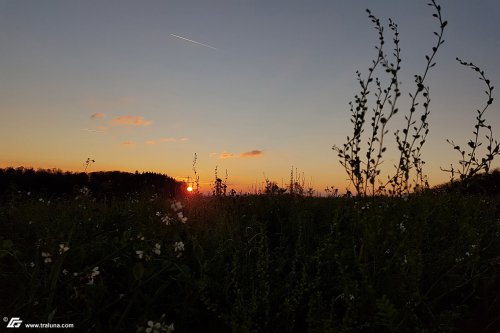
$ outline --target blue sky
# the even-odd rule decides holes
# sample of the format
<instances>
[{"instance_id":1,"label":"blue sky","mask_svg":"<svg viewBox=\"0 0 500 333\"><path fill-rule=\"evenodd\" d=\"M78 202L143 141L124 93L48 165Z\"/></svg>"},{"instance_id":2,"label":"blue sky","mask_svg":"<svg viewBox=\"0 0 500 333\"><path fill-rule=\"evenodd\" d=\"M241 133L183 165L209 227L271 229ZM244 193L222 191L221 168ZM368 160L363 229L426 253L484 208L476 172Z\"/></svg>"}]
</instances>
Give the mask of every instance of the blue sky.
<instances>
[{"instance_id":1,"label":"blue sky","mask_svg":"<svg viewBox=\"0 0 500 333\"><path fill-rule=\"evenodd\" d=\"M348 103L357 91L355 70L365 73L375 53L376 33L365 13L367 7L385 23L390 16L400 25L402 56L402 87L404 94L411 90L413 74L421 72L434 39L432 32L438 28L425 1L360 0L356 1L150 1L36 1L0 0L0 112L3 120L0 125L0 165L46 167L79 170L88 156L96 159L93 169L152 170L178 177L189 176L194 153L198 153L198 169L204 183L212 182L214 166L228 170L231 183L242 189L263 181L263 174L274 180L288 179L291 166L297 167L318 190L331 185L344 186L346 176L330 146L342 144L350 133ZM476 109L484 102L484 88L473 72L460 66L454 59L458 56L482 67L495 86L500 82L500 0L444 0L440 2L444 19L450 21L445 33L445 43L436 58L438 63L429 76L432 101L429 140L423 151L431 181L435 185L448 177L438 170L459 159L445 141L448 137L464 143L471 135ZM495 129L500 127L498 105L494 103L486 117ZM385 164L389 173L395 157L388 153ZM402 114L389 128L393 131L402 124ZM180 36L211 46L207 47L172 36ZM404 113L406 105L403 99L400 108ZM261 154L243 154L259 150Z\"/></svg>"}]
</instances>

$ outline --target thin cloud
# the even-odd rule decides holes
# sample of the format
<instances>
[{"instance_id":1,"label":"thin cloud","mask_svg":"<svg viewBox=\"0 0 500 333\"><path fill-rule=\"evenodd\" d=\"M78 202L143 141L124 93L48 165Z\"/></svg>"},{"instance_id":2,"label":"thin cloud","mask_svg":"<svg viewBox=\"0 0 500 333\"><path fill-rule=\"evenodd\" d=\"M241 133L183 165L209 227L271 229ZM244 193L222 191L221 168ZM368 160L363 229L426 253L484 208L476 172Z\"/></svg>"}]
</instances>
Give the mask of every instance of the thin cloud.
<instances>
[{"instance_id":1,"label":"thin cloud","mask_svg":"<svg viewBox=\"0 0 500 333\"><path fill-rule=\"evenodd\" d=\"M254 150L246 152L240 154L240 157L243 158L252 158L259 157L263 155L263 151L259 150Z\"/></svg>"},{"instance_id":2,"label":"thin cloud","mask_svg":"<svg viewBox=\"0 0 500 333\"><path fill-rule=\"evenodd\" d=\"M97 113L93 113L91 116L91 119L100 119L105 117L106 115L104 113L98 112Z\"/></svg>"},{"instance_id":3,"label":"thin cloud","mask_svg":"<svg viewBox=\"0 0 500 333\"><path fill-rule=\"evenodd\" d=\"M259 150L251 150L253 151L244 152L236 155L236 154L225 152L220 153L219 158L220 159L239 158L254 158L259 157L263 155L263 151Z\"/></svg>"},{"instance_id":4,"label":"thin cloud","mask_svg":"<svg viewBox=\"0 0 500 333\"><path fill-rule=\"evenodd\" d=\"M234 154L226 152L222 152L219 156L219 159L223 159L234 158L235 156Z\"/></svg>"},{"instance_id":5,"label":"thin cloud","mask_svg":"<svg viewBox=\"0 0 500 333\"><path fill-rule=\"evenodd\" d=\"M154 145L158 142L154 140L149 140L145 142L147 143L146 144L150 145Z\"/></svg>"},{"instance_id":6,"label":"thin cloud","mask_svg":"<svg viewBox=\"0 0 500 333\"><path fill-rule=\"evenodd\" d=\"M189 138L185 137L179 139L181 140L179 141L184 142L189 141Z\"/></svg>"},{"instance_id":7,"label":"thin cloud","mask_svg":"<svg viewBox=\"0 0 500 333\"><path fill-rule=\"evenodd\" d=\"M131 141L123 141L121 145L125 147L130 148L136 145L135 144L135 143Z\"/></svg>"},{"instance_id":8,"label":"thin cloud","mask_svg":"<svg viewBox=\"0 0 500 333\"><path fill-rule=\"evenodd\" d=\"M92 132L96 132L100 133L104 132L103 130L93 129L83 128L79 130L82 130L80 131Z\"/></svg>"},{"instance_id":9,"label":"thin cloud","mask_svg":"<svg viewBox=\"0 0 500 333\"><path fill-rule=\"evenodd\" d=\"M152 121L145 120L144 117L140 116L121 116L116 118L115 118L111 121L111 125L116 126L129 126L133 127L148 126L152 124Z\"/></svg>"},{"instance_id":10,"label":"thin cloud","mask_svg":"<svg viewBox=\"0 0 500 333\"><path fill-rule=\"evenodd\" d=\"M209 48L216 50L218 50L218 49L210 45L193 40L188 38L173 34L170 34L170 36L186 41L203 46Z\"/></svg>"}]
</instances>

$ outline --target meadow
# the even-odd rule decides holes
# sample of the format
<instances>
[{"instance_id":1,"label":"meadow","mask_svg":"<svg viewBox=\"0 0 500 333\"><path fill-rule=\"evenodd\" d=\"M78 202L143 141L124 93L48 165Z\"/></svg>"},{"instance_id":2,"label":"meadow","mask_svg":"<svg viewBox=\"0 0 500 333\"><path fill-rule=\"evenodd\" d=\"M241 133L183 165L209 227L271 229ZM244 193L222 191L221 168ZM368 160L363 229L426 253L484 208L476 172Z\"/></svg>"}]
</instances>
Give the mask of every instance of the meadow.
<instances>
[{"instance_id":1,"label":"meadow","mask_svg":"<svg viewBox=\"0 0 500 333\"><path fill-rule=\"evenodd\" d=\"M0 209L0 312L5 318L18 317L27 322L73 323L76 327L67 331L110 332L346 332L497 332L500 327L500 196L484 192L466 193L455 190L435 190L399 197L313 197L284 194L217 196L159 194L159 189L147 184L152 190L111 195L83 186L70 193L61 194L4 187Z\"/></svg>"}]
</instances>

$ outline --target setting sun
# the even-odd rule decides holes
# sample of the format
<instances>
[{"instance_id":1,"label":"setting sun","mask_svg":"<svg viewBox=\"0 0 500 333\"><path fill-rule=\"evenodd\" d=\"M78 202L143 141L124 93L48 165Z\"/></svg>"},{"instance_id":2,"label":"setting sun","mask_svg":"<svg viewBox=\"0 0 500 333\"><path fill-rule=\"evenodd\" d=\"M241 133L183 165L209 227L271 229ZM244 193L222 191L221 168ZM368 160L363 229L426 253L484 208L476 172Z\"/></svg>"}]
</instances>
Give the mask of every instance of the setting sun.
<instances>
[{"instance_id":1,"label":"setting sun","mask_svg":"<svg viewBox=\"0 0 500 333\"><path fill-rule=\"evenodd\" d=\"M192 192L193 190L192 186L188 186L187 189L188 192Z\"/></svg>"}]
</instances>

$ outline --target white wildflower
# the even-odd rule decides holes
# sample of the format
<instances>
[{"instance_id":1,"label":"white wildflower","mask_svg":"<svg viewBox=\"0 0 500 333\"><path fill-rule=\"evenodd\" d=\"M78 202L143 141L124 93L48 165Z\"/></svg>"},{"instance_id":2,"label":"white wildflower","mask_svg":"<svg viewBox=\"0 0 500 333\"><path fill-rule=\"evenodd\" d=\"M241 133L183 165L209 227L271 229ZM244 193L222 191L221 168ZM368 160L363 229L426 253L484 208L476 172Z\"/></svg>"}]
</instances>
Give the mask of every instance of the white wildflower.
<instances>
[{"instance_id":1,"label":"white wildflower","mask_svg":"<svg viewBox=\"0 0 500 333\"><path fill-rule=\"evenodd\" d=\"M142 259L144 254L144 251L137 250L136 252L136 256L137 255L139 259Z\"/></svg>"},{"instance_id":2,"label":"white wildflower","mask_svg":"<svg viewBox=\"0 0 500 333\"><path fill-rule=\"evenodd\" d=\"M176 253L177 257L181 257L183 252L185 249L184 243L181 241L174 243L174 252Z\"/></svg>"},{"instance_id":3,"label":"white wildflower","mask_svg":"<svg viewBox=\"0 0 500 333\"><path fill-rule=\"evenodd\" d=\"M171 204L172 211L173 209L175 212L181 210L183 207L181 202L177 201L176 201Z\"/></svg>"},{"instance_id":4,"label":"white wildflower","mask_svg":"<svg viewBox=\"0 0 500 333\"><path fill-rule=\"evenodd\" d=\"M177 214L178 218L182 223L186 223L187 221L187 217L183 216L183 213L182 212L178 212Z\"/></svg>"},{"instance_id":5,"label":"white wildflower","mask_svg":"<svg viewBox=\"0 0 500 333\"><path fill-rule=\"evenodd\" d=\"M149 333L172 333L174 330L174 324L166 325L164 321L159 322L155 322L151 320L149 320L146 324L147 327L144 329L144 327L140 327L137 332L141 332L144 330L144 332ZM165 317L163 316L162 316L161 320Z\"/></svg>"},{"instance_id":6,"label":"white wildflower","mask_svg":"<svg viewBox=\"0 0 500 333\"><path fill-rule=\"evenodd\" d=\"M155 255L160 255L161 253L161 245L158 243L156 243L154 248L153 249L153 253L157 254Z\"/></svg>"},{"instance_id":7,"label":"white wildflower","mask_svg":"<svg viewBox=\"0 0 500 333\"><path fill-rule=\"evenodd\" d=\"M162 217L161 221L168 226L169 225L172 223L173 219L171 218L167 215L163 216L165 217Z\"/></svg>"},{"instance_id":8,"label":"white wildflower","mask_svg":"<svg viewBox=\"0 0 500 333\"><path fill-rule=\"evenodd\" d=\"M100 274L99 267L97 266L95 267L94 267L91 273L91 276L94 277Z\"/></svg>"},{"instance_id":9,"label":"white wildflower","mask_svg":"<svg viewBox=\"0 0 500 333\"><path fill-rule=\"evenodd\" d=\"M63 243L59 244L59 253L61 254L68 251L69 249L69 247Z\"/></svg>"},{"instance_id":10,"label":"white wildflower","mask_svg":"<svg viewBox=\"0 0 500 333\"><path fill-rule=\"evenodd\" d=\"M80 193L81 193L86 196L89 195L90 191L86 186L84 186L80 189Z\"/></svg>"},{"instance_id":11,"label":"white wildflower","mask_svg":"<svg viewBox=\"0 0 500 333\"><path fill-rule=\"evenodd\" d=\"M145 331L147 333L155 332L153 330L154 326L155 328L155 323L153 321L149 320L147 323L147 327L148 326ZM156 329L155 330L156 332Z\"/></svg>"},{"instance_id":12,"label":"white wildflower","mask_svg":"<svg viewBox=\"0 0 500 333\"><path fill-rule=\"evenodd\" d=\"M44 263L48 263L47 264L52 262L51 254L48 252L42 252L41 255L44 259Z\"/></svg>"},{"instance_id":13,"label":"white wildflower","mask_svg":"<svg viewBox=\"0 0 500 333\"><path fill-rule=\"evenodd\" d=\"M94 279L100 274L99 267L97 266L95 267L94 267L88 276L89 282L86 284L90 285L93 285L94 283Z\"/></svg>"}]
</instances>

